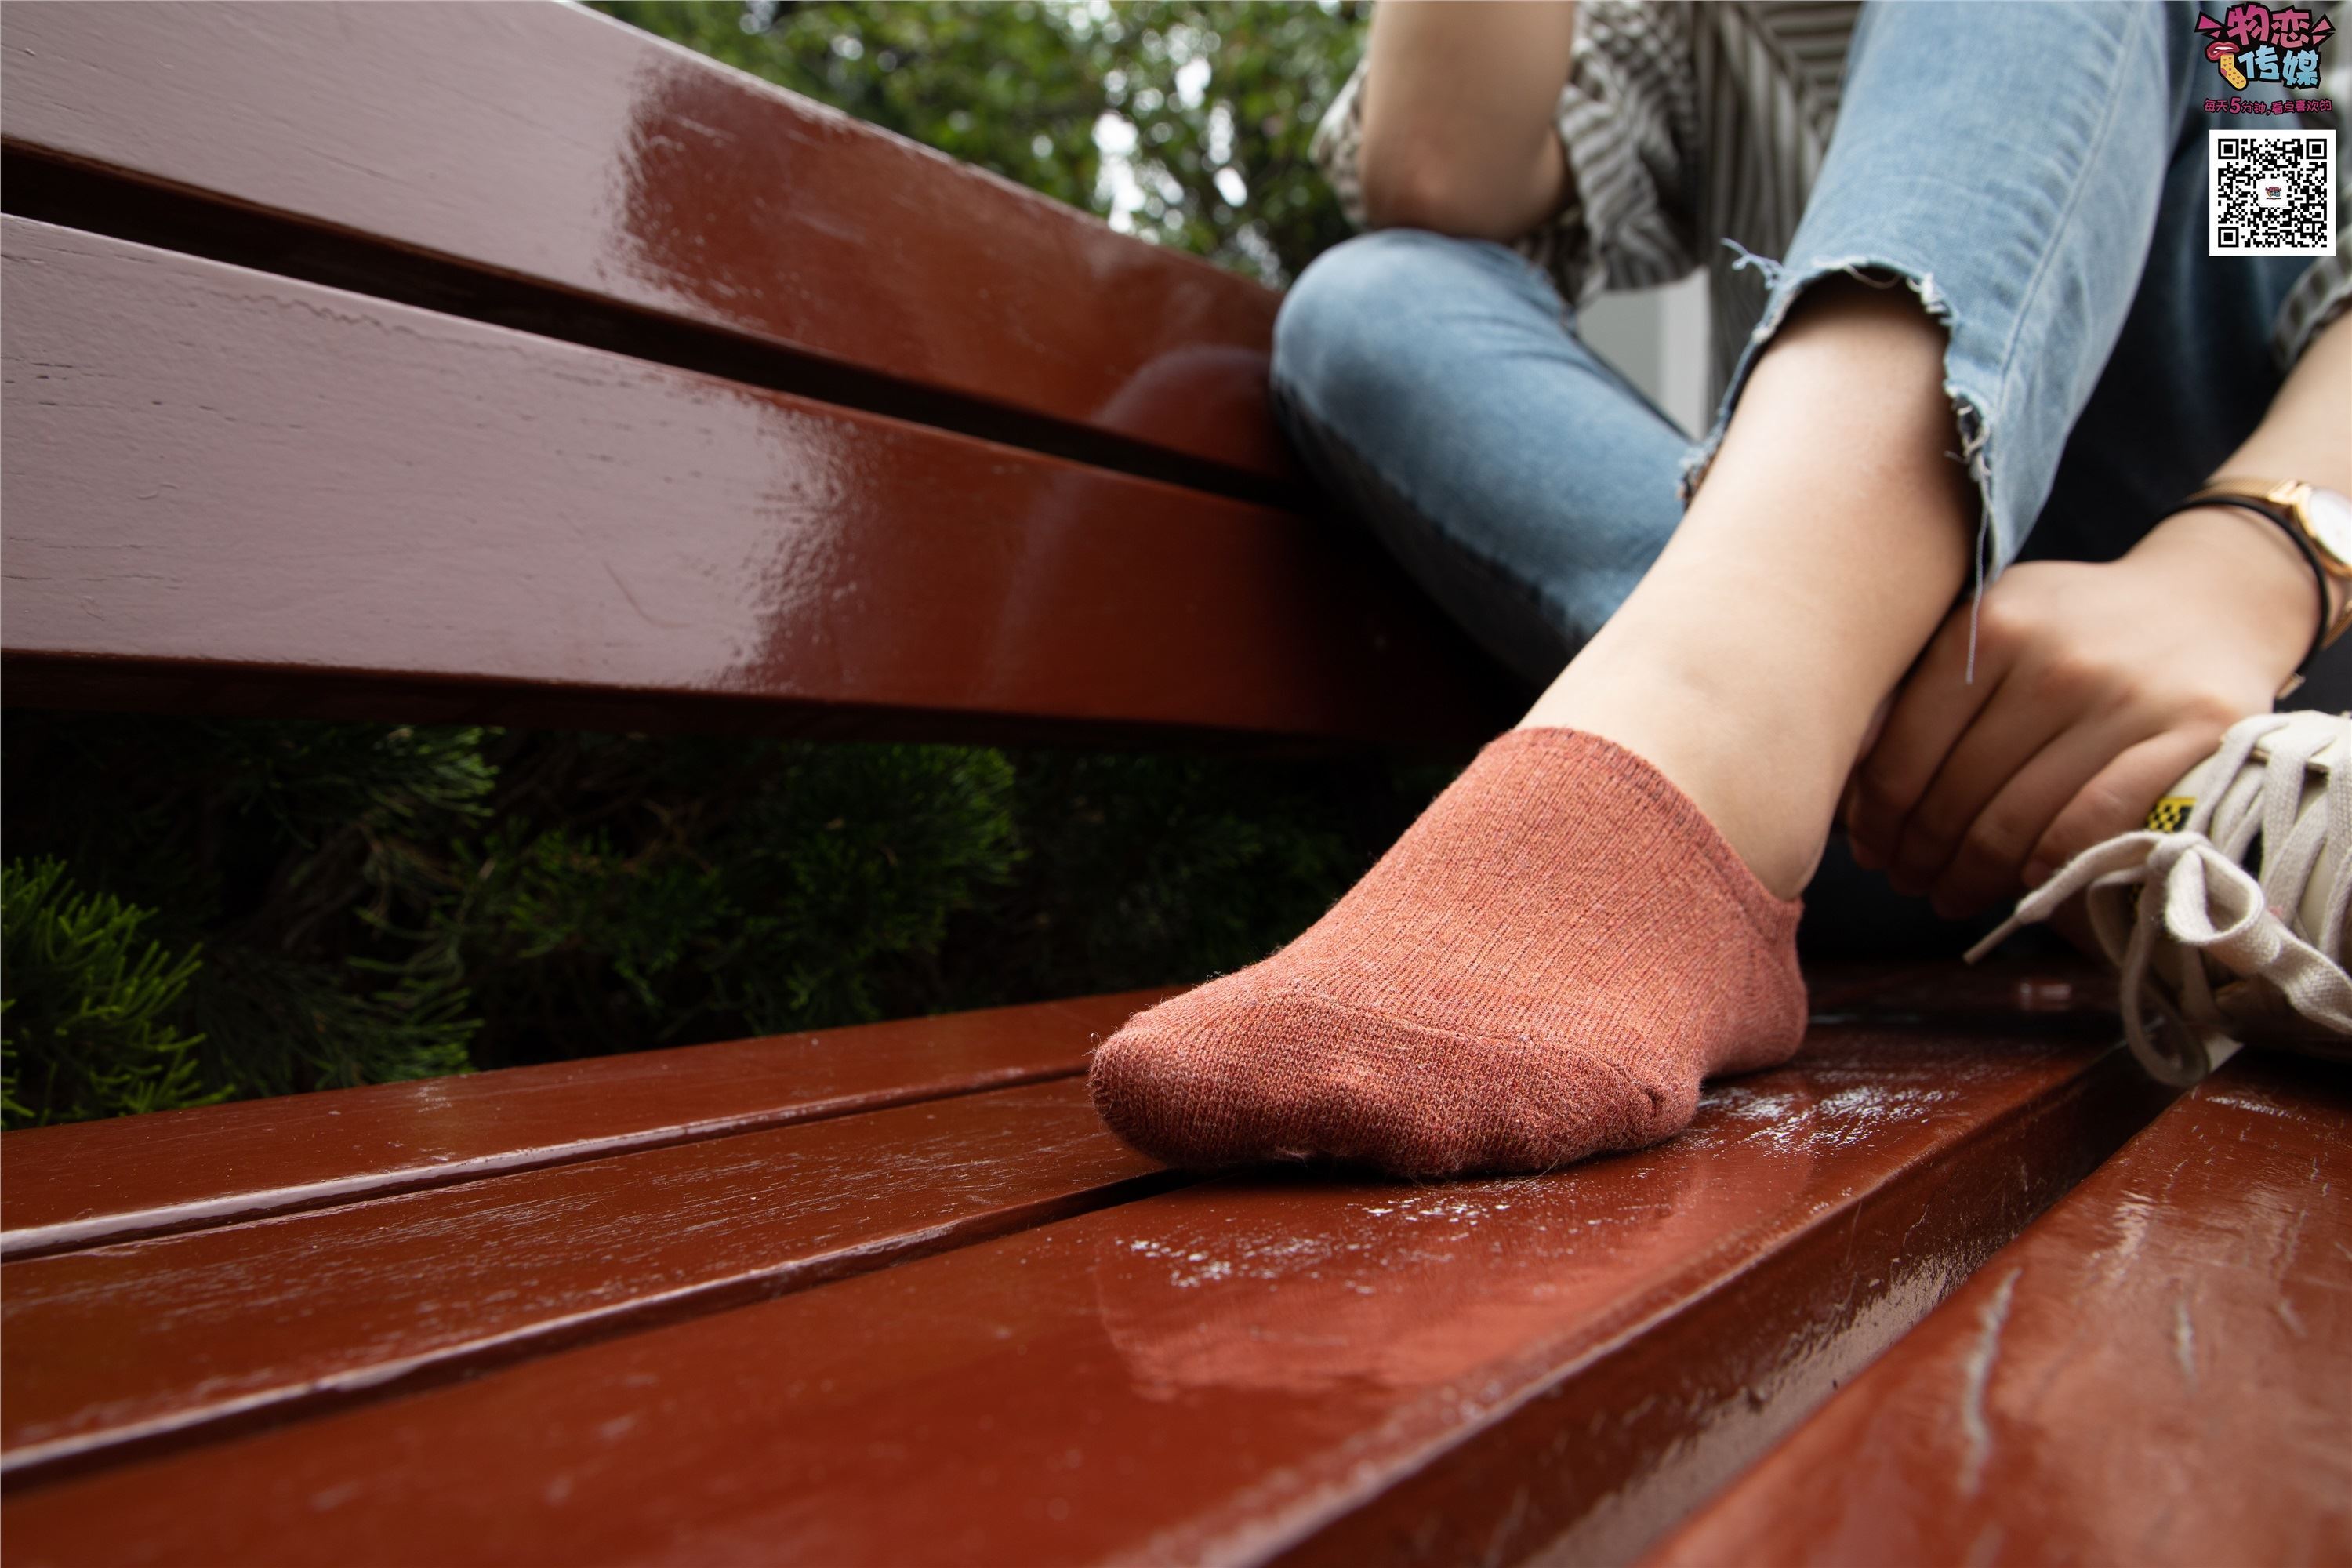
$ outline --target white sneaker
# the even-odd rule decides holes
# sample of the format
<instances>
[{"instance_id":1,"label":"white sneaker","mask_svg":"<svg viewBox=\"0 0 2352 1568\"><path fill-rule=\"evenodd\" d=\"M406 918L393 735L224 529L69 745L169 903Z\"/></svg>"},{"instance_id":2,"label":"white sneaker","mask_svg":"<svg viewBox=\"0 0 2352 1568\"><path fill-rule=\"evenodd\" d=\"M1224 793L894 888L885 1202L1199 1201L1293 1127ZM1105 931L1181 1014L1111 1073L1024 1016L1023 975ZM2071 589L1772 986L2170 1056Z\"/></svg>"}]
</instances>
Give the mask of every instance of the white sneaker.
<instances>
[{"instance_id":1,"label":"white sneaker","mask_svg":"<svg viewBox=\"0 0 2352 1568\"><path fill-rule=\"evenodd\" d=\"M2255 716L2231 728L2216 752L2185 776L2156 807L2146 829L2121 835L2078 855L2022 900L2010 919L1967 953L1973 963L2021 925L2042 920L2079 891L2099 945L2120 968L2123 1016L2131 1050L2152 1075L2168 1084L2191 1085L2248 1040L2352 1058L2352 978L2345 971L2347 911L2352 893L2352 715L2294 711Z\"/></svg>"}]
</instances>

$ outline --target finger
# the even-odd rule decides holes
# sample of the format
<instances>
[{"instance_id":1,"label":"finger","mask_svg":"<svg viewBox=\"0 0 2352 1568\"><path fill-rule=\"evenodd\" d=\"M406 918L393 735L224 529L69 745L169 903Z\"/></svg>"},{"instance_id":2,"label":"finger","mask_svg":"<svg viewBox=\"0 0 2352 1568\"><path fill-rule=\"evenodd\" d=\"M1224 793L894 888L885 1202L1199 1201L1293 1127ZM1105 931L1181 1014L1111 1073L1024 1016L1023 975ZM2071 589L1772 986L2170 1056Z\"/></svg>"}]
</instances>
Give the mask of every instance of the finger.
<instances>
[{"instance_id":1,"label":"finger","mask_svg":"<svg viewBox=\"0 0 2352 1568\"><path fill-rule=\"evenodd\" d=\"M1899 842L1903 823L1948 752L1998 685L2002 670L1989 660L1980 661L1972 682L1967 671L1970 614L1965 605L1948 616L1896 695L1881 733L1859 767L1849 826L1858 861L1874 869L1889 862Z\"/></svg>"},{"instance_id":2,"label":"finger","mask_svg":"<svg viewBox=\"0 0 2352 1568\"><path fill-rule=\"evenodd\" d=\"M2058 813L2029 855L2022 881L2035 887L2077 854L2113 837L2142 826L2156 800L2218 745L2223 728L2200 724L2170 730L2127 748L2088 781Z\"/></svg>"},{"instance_id":3,"label":"finger","mask_svg":"<svg viewBox=\"0 0 2352 1568\"><path fill-rule=\"evenodd\" d=\"M1939 879L1986 806L2042 751L2087 714L2101 712L2095 674L2078 664L2044 662L2010 668L1998 689L1950 751L1906 818L1890 868L1890 880L1898 892L1911 895L1927 892ZM2136 736L2108 733L2095 737L2105 756ZM2086 778L2105 756L2093 752L2082 777Z\"/></svg>"},{"instance_id":4,"label":"finger","mask_svg":"<svg viewBox=\"0 0 2352 1568\"><path fill-rule=\"evenodd\" d=\"M2106 722L2064 727L2002 783L1967 826L1947 862L1934 878L1930 896L1936 911L1948 920L1971 916L1996 900L2018 894L2027 860L2058 815L2094 777L2142 734L2120 715Z\"/></svg>"},{"instance_id":5,"label":"finger","mask_svg":"<svg viewBox=\"0 0 2352 1568\"><path fill-rule=\"evenodd\" d=\"M1857 864L1866 870L1883 869L1883 861L1865 862L1869 848L1853 837L1853 828L1860 795L1862 768L1886 726L1899 694L1900 688L1889 692L1876 706L1840 793L1834 820L1846 830L1851 849Z\"/></svg>"},{"instance_id":6,"label":"finger","mask_svg":"<svg viewBox=\"0 0 2352 1568\"><path fill-rule=\"evenodd\" d=\"M1860 763L1858 760L1842 788L1835 819L1846 831L1851 856L1863 869L1872 871L1882 869L1884 863L1871 858L1868 847L1854 836L1853 829L1860 790Z\"/></svg>"}]
</instances>

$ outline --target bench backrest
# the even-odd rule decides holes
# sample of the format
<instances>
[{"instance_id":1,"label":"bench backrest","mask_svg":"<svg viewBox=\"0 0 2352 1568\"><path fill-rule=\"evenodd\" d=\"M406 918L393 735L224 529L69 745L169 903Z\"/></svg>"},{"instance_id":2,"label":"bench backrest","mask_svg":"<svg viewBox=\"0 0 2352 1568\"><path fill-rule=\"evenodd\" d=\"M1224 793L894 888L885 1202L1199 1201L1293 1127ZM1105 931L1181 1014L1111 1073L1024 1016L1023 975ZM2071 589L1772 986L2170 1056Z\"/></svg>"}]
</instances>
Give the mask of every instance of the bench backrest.
<instances>
[{"instance_id":1,"label":"bench backrest","mask_svg":"<svg viewBox=\"0 0 2352 1568\"><path fill-rule=\"evenodd\" d=\"M1177 732L1440 744L1489 734L1504 714L1491 671L1361 537L1314 514L1265 408L1273 293L589 12L568 6L112 7L11 5L5 79L7 558L5 666L11 702L640 727L728 725L940 737Z\"/></svg>"}]
</instances>

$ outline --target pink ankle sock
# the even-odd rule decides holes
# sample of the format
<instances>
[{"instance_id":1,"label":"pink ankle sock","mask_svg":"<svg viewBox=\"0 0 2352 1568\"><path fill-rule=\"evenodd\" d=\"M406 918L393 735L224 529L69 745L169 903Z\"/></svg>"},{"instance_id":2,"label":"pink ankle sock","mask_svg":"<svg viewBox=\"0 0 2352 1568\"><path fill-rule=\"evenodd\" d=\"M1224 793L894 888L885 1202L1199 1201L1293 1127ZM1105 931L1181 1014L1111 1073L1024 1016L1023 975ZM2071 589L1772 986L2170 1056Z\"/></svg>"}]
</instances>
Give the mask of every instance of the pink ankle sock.
<instances>
[{"instance_id":1,"label":"pink ankle sock","mask_svg":"<svg viewBox=\"0 0 2352 1568\"><path fill-rule=\"evenodd\" d=\"M1137 1148L1174 1164L1199 1168L1320 1155L1366 1163L1409 1177L1532 1171L1671 1137L1690 1121L1702 1077L1780 1063L1801 1041L1808 1010L1793 942L1801 906L1765 889L1698 808L1649 763L1612 742L1574 730L1515 730L1492 742L1352 890L1308 931L1270 958L1139 1013L1097 1050L1091 1071L1092 1096L1104 1121Z\"/></svg>"}]
</instances>

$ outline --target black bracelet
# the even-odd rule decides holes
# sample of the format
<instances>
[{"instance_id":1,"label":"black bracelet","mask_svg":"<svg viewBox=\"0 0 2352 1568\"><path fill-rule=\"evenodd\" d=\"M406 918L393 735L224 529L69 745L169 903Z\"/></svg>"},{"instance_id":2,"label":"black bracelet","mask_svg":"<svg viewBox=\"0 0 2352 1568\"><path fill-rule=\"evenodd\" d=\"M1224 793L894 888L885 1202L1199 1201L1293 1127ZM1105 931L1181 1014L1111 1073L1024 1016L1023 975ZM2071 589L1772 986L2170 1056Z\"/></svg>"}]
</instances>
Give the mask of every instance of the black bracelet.
<instances>
[{"instance_id":1,"label":"black bracelet","mask_svg":"<svg viewBox=\"0 0 2352 1568\"><path fill-rule=\"evenodd\" d=\"M2297 679L2304 676L2323 649L2331 622L2333 582L2314 545L2290 514L2252 499L2234 496L2196 497L2178 504L2156 520L2159 522L2185 511L2209 507L2234 508L2265 518L2279 526L2303 556L2312 571L2319 589L2320 604L2317 626L2305 658L2296 669Z\"/></svg>"}]
</instances>

